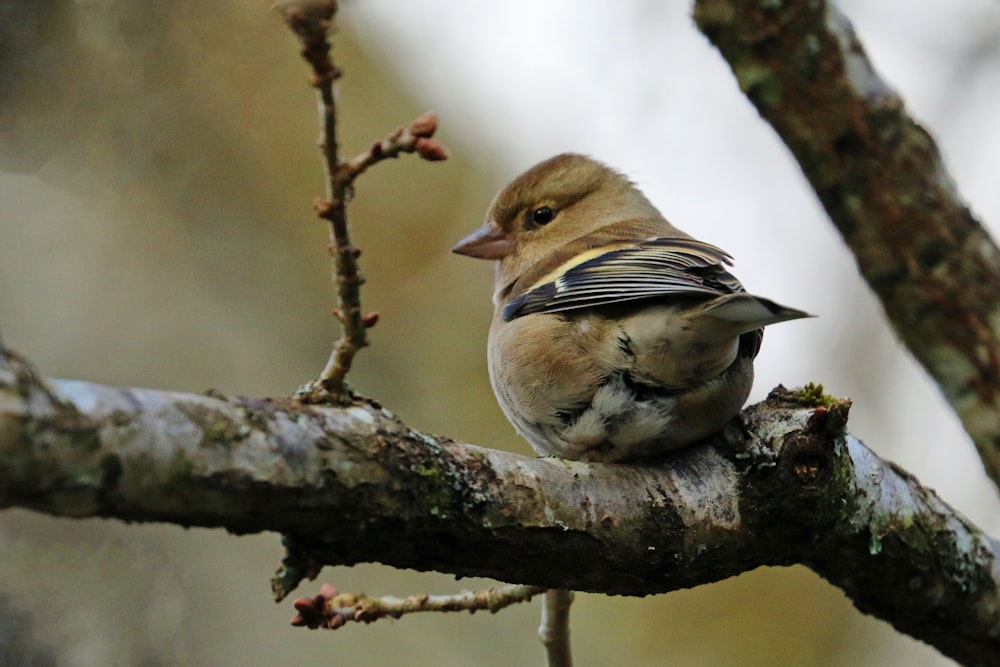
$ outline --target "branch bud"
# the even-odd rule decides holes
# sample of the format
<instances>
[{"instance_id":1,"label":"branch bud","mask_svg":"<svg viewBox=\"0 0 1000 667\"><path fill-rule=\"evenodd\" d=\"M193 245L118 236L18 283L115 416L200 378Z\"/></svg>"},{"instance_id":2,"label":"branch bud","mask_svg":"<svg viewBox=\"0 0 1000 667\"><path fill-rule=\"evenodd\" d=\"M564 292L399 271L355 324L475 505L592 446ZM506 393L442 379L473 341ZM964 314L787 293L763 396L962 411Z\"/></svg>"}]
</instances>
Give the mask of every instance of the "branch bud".
<instances>
[{"instance_id":1,"label":"branch bud","mask_svg":"<svg viewBox=\"0 0 1000 667\"><path fill-rule=\"evenodd\" d=\"M424 137L416 139L415 148L420 157L428 161L439 161L446 160L448 156L448 152L445 146L436 140Z\"/></svg>"},{"instance_id":2,"label":"branch bud","mask_svg":"<svg viewBox=\"0 0 1000 667\"><path fill-rule=\"evenodd\" d=\"M437 113L430 111L422 114L412 121L409 128L411 133L417 137L430 138L436 132L438 121Z\"/></svg>"}]
</instances>

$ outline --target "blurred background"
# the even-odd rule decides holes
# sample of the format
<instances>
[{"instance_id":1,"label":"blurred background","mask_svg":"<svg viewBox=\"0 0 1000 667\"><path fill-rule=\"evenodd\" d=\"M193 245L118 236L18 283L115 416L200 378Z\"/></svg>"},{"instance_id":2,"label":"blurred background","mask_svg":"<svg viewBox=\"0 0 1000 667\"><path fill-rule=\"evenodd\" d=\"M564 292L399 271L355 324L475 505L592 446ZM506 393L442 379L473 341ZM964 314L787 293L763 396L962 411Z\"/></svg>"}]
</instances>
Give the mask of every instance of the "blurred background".
<instances>
[{"instance_id":1,"label":"blurred background","mask_svg":"<svg viewBox=\"0 0 1000 667\"><path fill-rule=\"evenodd\" d=\"M880 311L788 153L740 93L726 64L695 29L685 3L631 0L614 3L347 0L340 13L335 55L345 72L340 88L342 145L350 155L427 108L441 113L439 136L454 153L446 163L428 164L412 156L379 166L360 180L350 214L365 273L364 306L384 315L350 377L354 387L388 405L413 427L484 445L528 453L494 403L484 366L492 268L447 252L454 242L476 226L496 190L529 165L563 150L589 153L627 172L677 226L734 254L737 274L751 291L821 315L767 330L753 400L775 385L821 381L830 393L855 399L850 428L882 456L897 462L988 531L999 532L997 498L969 442L932 384L887 330ZM0 4L0 333L48 376L194 392L210 388L247 395L287 395L320 371L335 335L325 229L311 214L311 200L323 190L314 98L295 40L264 1L4 0ZM17 510L0 512L0 660L19 665L336 665L542 665L535 603L492 615L429 615L321 633L290 628L291 603L272 604L268 580L282 555L278 535L235 537L219 530L61 520ZM580 594L572 615L573 646L577 665L793 666L951 665L933 650L854 610L842 594L803 567L758 570L717 584L642 600ZM938 139L962 193L985 222L1000 220L999 160L1000 6L992 0L842 1L879 70ZM445 593L490 583L369 566L324 569L320 580L371 594Z\"/></svg>"}]
</instances>

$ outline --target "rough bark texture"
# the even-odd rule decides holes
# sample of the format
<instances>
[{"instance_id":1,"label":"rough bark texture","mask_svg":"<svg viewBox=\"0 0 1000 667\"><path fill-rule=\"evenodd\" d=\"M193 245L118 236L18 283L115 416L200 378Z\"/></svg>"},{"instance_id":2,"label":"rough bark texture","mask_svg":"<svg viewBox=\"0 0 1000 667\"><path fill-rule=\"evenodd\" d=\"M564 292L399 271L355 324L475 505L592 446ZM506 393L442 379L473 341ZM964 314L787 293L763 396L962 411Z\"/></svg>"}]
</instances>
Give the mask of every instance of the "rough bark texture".
<instances>
[{"instance_id":1,"label":"rough bark texture","mask_svg":"<svg viewBox=\"0 0 1000 667\"><path fill-rule=\"evenodd\" d=\"M961 199L929 134L907 115L902 101L875 72L847 19L834 7L819 1L698 0L695 10L695 21L729 63L742 90L789 147L829 215L857 260L861 273L880 300L895 331L937 383L975 442L991 479L1000 484L1000 302L1000 251Z\"/></svg>"},{"instance_id":2,"label":"rough bark texture","mask_svg":"<svg viewBox=\"0 0 1000 667\"><path fill-rule=\"evenodd\" d=\"M686 449L658 465L601 465L526 457L472 446L412 431L376 403L359 399L349 408L326 408L285 400L175 394L59 380L42 383L19 358L0 356L0 507L20 506L59 516L100 517L225 528L236 533L276 531L291 537L297 551L322 564L376 561L396 566L609 594L648 595L715 581L764 565L805 564L848 593L858 606L968 665L992 664L1000 649L1000 580L994 543L905 472L885 462L843 431L849 405L813 395L780 391L745 412L707 445Z\"/></svg>"}]
</instances>

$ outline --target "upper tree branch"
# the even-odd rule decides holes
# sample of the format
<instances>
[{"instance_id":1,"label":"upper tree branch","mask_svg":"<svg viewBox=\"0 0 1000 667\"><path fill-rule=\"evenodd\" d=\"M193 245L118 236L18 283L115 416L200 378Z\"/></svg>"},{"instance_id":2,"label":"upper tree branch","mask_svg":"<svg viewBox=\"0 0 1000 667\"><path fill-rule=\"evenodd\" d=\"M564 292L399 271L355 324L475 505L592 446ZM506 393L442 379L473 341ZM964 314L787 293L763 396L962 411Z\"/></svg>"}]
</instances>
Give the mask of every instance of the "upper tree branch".
<instances>
[{"instance_id":1,"label":"upper tree branch","mask_svg":"<svg viewBox=\"0 0 1000 667\"><path fill-rule=\"evenodd\" d=\"M41 382L19 358L0 356L0 507L19 506L61 516L94 516L225 528L236 533L270 530L293 536L296 546L321 563L350 564L365 561L560 588L641 596L719 580L764 565L806 564L846 592L861 607L967 665L992 664L1000 650L1000 575L996 566L997 545L905 472L883 461L843 431L847 404L810 409L779 395L749 409L707 445L682 450L660 465L605 465L532 458L479 448L412 431L376 404L359 401L347 408L308 406L295 401L177 394L66 381Z\"/></svg>"},{"instance_id":2,"label":"upper tree branch","mask_svg":"<svg viewBox=\"0 0 1000 667\"><path fill-rule=\"evenodd\" d=\"M789 147L856 259L861 272L880 300L896 332L937 383L975 442L993 482L1000 483L1000 251L961 199L929 134L908 116L900 98L878 77L846 18L833 6L811 0L765 3L747 0L698 0L695 9L695 21L730 64L742 90Z\"/></svg>"}]
</instances>

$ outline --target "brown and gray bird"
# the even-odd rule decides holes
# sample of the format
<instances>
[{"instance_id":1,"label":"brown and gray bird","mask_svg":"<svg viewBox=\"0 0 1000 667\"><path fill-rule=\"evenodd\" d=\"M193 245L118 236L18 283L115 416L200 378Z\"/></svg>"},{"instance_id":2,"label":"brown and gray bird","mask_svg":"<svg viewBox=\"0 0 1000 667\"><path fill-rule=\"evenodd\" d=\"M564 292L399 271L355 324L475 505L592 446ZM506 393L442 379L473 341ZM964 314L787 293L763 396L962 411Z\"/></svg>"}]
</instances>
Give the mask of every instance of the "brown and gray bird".
<instances>
[{"instance_id":1,"label":"brown and gray bird","mask_svg":"<svg viewBox=\"0 0 1000 667\"><path fill-rule=\"evenodd\" d=\"M540 454L580 460L610 462L655 458L713 434L738 413L751 391L754 363L766 325L811 315L747 293L726 267L732 260L725 251L694 239L671 225L632 182L610 167L580 154L561 154L536 165L512 181L494 198L482 226L453 247L456 253L497 262L493 300L495 311L489 335L488 356L491 384L503 410L516 429Z\"/></svg>"}]
</instances>

